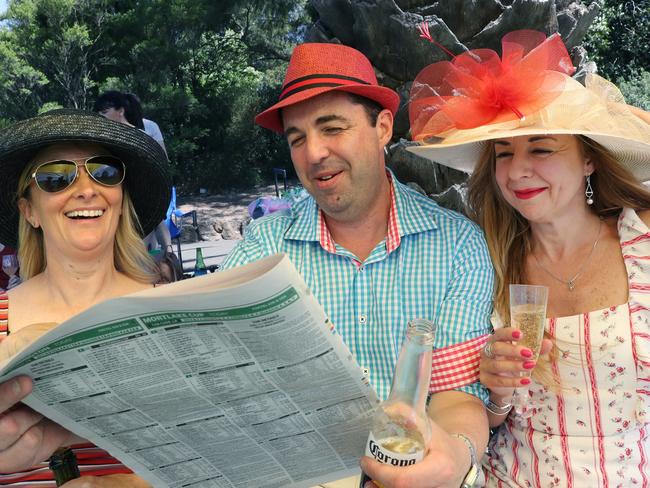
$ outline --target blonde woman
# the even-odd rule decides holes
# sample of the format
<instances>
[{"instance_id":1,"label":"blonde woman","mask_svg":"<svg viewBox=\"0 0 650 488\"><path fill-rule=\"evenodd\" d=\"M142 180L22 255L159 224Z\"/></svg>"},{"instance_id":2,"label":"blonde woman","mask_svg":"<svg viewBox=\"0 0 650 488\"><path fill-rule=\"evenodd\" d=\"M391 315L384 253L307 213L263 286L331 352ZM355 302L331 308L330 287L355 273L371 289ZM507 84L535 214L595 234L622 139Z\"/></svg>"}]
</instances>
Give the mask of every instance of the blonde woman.
<instances>
[{"instance_id":1,"label":"blonde woman","mask_svg":"<svg viewBox=\"0 0 650 488\"><path fill-rule=\"evenodd\" d=\"M93 113L75 110L58 110L20 122L0 132L0 165L3 175L0 194L0 241L17 247L24 283L0 297L6 305L8 320L0 326L0 352L4 356L48 329L93 305L110 298L152 287L159 279L159 272L142 243L142 235L152 229L164 215L169 199L169 177L166 171L166 157L157 143L139 130L106 119ZM58 445L84 442L17 402L31 391L31 380L22 377L0 385L0 408L3 417L0 423L0 474L0 484L48 480L52 476L43 463ZM139 487L148 485L107 453L87 444L81 444L76 447L83 477L64 486ZM53 481L38 486L55 486Z\"/></svg>"},{"instance_id":2,"label":"blonde woman","mask_svg":"<svg viewBox=\"0 0 650 488\"><path fill-rule=\"evenodd\" d=\"M477 50L427 68L415 81L411 107L413 137L423 143L413 151L440 163L472 173L468 190L469 214L483 227L495 269L495 317L506 326L496 330L481 356L481 380L491 391L488 408L491 425L498 428L483 463L487 487L570 486L580 487L645 486L650 482L649 459L650 363L650 194L640 182L650 178L650 127L647 114L626 105L616 87L599 77L588 76L585 87L569 76L575 72L560 37L519 30L504 37L502 58L492 51ZM508 285L513 282L548 286L549 292L544 353L536 363L530 350L517 344L522 333L509 327ZM531 410L515 413L510 404L514 389L528 399Z\"/></svg>"}]
</instances>

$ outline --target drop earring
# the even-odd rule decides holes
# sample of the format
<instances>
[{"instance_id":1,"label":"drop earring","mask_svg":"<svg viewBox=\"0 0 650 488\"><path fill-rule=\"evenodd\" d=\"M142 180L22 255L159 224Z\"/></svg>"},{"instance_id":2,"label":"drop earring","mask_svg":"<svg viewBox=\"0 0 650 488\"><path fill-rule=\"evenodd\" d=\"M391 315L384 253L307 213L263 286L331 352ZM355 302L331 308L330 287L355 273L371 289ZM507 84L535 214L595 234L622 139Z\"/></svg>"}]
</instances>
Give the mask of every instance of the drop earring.
<instances>
[{"instance_id":1,"label":"drop earring","mask_svg":"<svg viewBox=\"0 0 650 488\"><path fill-rule=\"evenodd\" d=\"M585 191L586 203L589 205L593 205L594 202L593 197L594 193L590 180L590 175L586 175L586 187Z\"/></svg>"}]
</instances>

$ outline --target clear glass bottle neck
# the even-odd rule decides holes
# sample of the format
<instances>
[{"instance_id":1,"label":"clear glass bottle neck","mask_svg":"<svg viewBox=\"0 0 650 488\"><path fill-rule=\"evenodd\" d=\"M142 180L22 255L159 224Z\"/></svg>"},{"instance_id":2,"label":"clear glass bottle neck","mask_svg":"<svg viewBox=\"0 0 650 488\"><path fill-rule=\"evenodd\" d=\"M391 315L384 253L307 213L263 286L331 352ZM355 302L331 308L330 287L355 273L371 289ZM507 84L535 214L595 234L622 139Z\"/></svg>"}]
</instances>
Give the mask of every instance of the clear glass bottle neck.
<instances>
[{"instance_id":1,"label":"clear glass bottle neck","mask_svg":"<svg viewBox=\"0 0 650 488\"><path fill-rule=\"evenodd\" d=\"M388 401L406 403L421 411L426 410L426 402L430 385L432 352L435 330L434 325L429 321L422 319L415 319L409 322L402 347L395 368L391 390Z\"/></svg>"}]
</instances>

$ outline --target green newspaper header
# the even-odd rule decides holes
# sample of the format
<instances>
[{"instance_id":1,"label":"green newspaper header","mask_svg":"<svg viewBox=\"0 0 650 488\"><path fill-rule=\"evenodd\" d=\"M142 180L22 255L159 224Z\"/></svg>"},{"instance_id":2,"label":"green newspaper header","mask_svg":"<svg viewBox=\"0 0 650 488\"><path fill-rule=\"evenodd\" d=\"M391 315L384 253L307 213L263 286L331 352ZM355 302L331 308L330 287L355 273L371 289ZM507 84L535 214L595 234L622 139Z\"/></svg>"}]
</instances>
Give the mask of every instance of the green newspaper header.
<instances>
[{"instance_id":1,"label":"green newspaper header","mask_svg":"<svg viewBox=\"0 0 650 488\"><path fill-rule=\"evenodd\" d=\"M287 307L298 300L299 296L297 292L294 288L290 288L265 301L245 306L226 309L216 310L185 312L161 313L142 316L140 318L147 328L152 329L178 324L185 322L219 321L240 320L255 318L270 314Z\"/></svg>"},{"instance_id":2,"label":"green newspaper header","mask_svg":"<svg viewBox=\"0 0 650 488\"><path fill-rule=\"evenodd\" d=\"M135 319L128 319L91 328L68 336L53 342L37 350L23 360L12 367L7 373L30 363L67 350L74 349L130 335L145 331Z\"/></svg>"}]
</instances>

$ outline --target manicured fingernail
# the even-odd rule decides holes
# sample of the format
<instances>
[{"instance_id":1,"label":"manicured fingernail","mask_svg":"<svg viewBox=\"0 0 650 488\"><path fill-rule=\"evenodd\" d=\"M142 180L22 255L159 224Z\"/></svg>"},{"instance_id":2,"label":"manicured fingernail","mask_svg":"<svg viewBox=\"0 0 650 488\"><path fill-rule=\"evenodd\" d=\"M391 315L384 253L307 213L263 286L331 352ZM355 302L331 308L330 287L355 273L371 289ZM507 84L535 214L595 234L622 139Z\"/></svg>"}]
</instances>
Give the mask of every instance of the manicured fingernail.
<instances>
[{"instance_id":1,"label":"manicured fingernail","mask_svg":"<svg viewBox=\"0 0 650 488\"><path fill-rule=\"evenodd\" d=\"M21 387L20 383L18 379L14 379L11 383L11 387L15 395L18 396L21 394Z\"/></svg>"},{"instance_id":2,"label":"manicured fingernail","mask_svg":"<svg viewBox=\"0 0 650 488\"><path fill-rule=\"evenodd\" d=\"M532 351L529 349L522 349L520 353L521 355L522 356L526 358L531 358L533 355Z\"/></svg>"},{"instance_id":3,"label":"manicured fingernail","mask_svg":"<svg viewBox=\"0 0 650 488\"><path fill-rule=\"evenodd\" d=\"M514 330L512 333L512 338L515 339L520 339L521 337L521 331L517 330Z\"/></svg>"},{"instance_id":4,"label":"manicured fingernail","mask_svg":"<svg viewBox=\"0 0 650 488\"><path fill-rule=\"evenodd\" d=\"M531 380L528 378L523 378L520 380L520 384L525 385L526 385L530 384Z\"/></svg>"},{"instance_id":5,"label":"manicured fingernail","mask_svg":"<svg viewBox=\"0 0 650 488\"><path fill-rule=\"evenodd\" d=\"M523 363L523 368L526 369L530 369L534 368L536 363L533 361L527 361Z\"/></svg>"}]
</instances>

